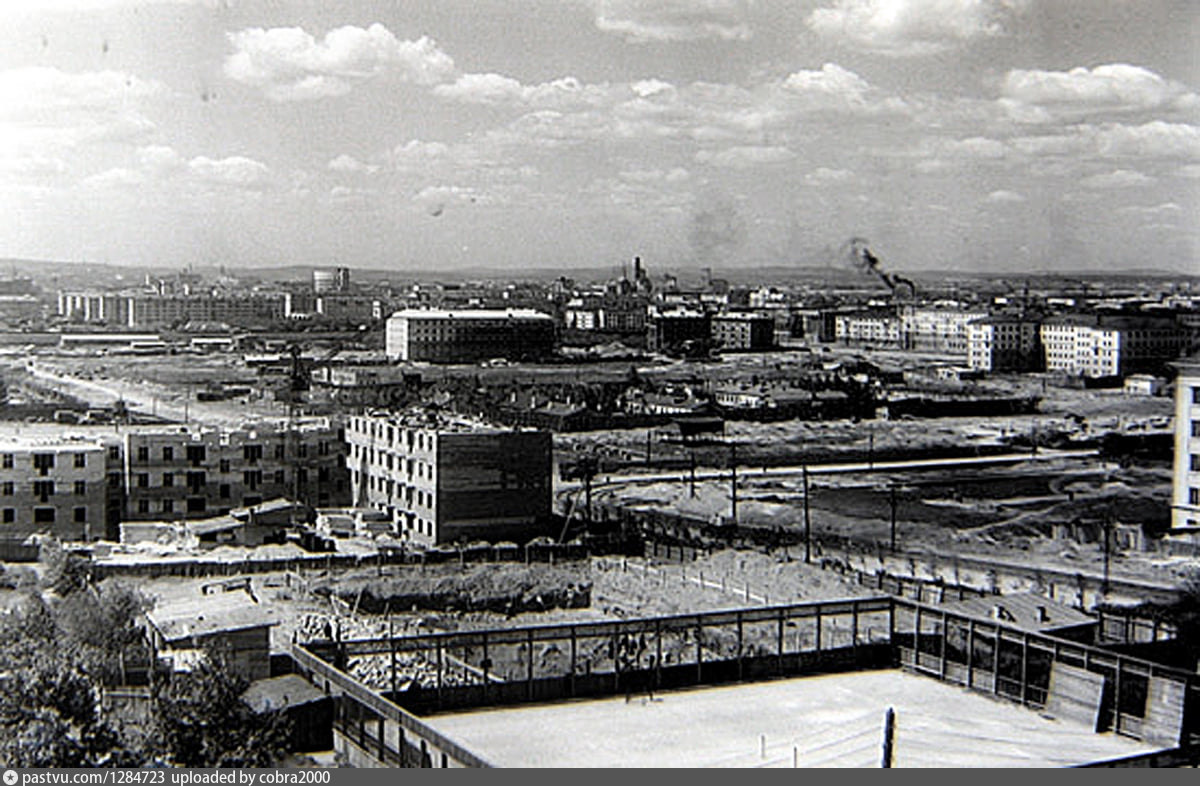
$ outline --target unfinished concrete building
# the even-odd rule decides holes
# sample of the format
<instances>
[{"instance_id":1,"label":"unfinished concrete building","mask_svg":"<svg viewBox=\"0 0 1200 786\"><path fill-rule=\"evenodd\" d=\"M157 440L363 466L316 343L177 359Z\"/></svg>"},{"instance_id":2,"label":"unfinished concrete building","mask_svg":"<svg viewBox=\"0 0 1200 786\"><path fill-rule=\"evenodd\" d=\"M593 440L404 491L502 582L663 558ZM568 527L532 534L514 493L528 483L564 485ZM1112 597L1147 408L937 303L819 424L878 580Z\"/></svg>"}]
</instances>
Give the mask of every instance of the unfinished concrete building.
<instances>
[{"instance_id":1,"label":"unfinished concrete building","mask_svg":"<svg viewBox=\"0 0 1200 786\"><path fill-rule=\"evenodd\" d=\"M355 504L388 512L399 535L409 541L429 545L455 542L512 540L522 542L544 533L551 511L551 475L552 445L549 431L504 429L481 422L427 414L361 415L349 419L345 435L350 448L347 458Z\"/></svg>"}]
</instances>

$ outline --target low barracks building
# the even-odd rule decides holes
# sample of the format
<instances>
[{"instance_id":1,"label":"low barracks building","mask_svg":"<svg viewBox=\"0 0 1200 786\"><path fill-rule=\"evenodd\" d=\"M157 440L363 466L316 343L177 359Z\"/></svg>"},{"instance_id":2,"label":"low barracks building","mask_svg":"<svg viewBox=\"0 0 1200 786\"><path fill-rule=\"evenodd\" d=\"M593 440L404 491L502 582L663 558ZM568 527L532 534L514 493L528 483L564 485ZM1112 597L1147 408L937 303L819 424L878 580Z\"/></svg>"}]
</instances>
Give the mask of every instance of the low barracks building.
<instances>
[{"instance_id":1,"label":"low barracks building","mask_svg":"<svg viewBox=\"0 0 1200 786\"><path fill-rule=\"evenodd\" d=\"M350 417L345 434L349 445L348 463L355 505L388 512L400 537L426 545L478 540L523 542L544 533L551 513L551 434L542 431L504 429L475 421L420 414L362 416Z\"/></svg>"},{"instance_id":2,"label":"low barracks building","mask_svg":"<svg viewBox=\"0 0 1200 786\"><path fill-rule=\"evenodd\" d=\"M409 310L397 311L387 320L385 346L387 357L392 360L443 363L467 363L496 358L512 360L535 360L553 354L556 337L555 320L547 314L527 309L493 310Z\"/></svg>"}]
</instances>

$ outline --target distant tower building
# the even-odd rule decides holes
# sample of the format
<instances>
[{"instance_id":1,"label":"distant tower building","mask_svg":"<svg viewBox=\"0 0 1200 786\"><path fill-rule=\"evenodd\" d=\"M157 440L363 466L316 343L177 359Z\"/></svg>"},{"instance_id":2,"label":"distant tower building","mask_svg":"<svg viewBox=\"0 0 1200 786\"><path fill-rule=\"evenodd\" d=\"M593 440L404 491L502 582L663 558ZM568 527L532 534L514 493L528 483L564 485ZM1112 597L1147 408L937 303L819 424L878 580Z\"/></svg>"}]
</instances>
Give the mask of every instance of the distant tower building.
<instances>
[{"instance_id":1,"label":"distant tower building","mask_svg":"<svg viewBox=\"0 0 1200 786\"><path fill-rule=\"evenodd\" d=\"M334 270L334 284L337 292L345 292L349 291L350 285L350 273L349 268L343 267L339 267Z\"/></svg>"},{"instance_id":2,"label":"distant tower building","mask_svg":"<svg viewBox=\"0 0 1200 786\"><path fill-rule=\"evenodd\" d=\"M315 293L345 292L349 290L350 273L348 268L339 267L334 269L314 269L313 274L313 289Z\"/></svg>"}]
</instances>

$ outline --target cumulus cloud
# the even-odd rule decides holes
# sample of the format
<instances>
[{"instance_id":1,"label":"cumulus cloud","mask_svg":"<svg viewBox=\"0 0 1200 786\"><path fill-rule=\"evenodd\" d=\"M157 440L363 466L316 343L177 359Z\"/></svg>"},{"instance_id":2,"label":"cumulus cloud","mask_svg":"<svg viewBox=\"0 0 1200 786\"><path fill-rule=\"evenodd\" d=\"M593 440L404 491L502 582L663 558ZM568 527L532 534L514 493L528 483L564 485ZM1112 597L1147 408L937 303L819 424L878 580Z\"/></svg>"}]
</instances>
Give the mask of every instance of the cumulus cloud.
<instances>
[{"instance_id":1,"label":"cumulus cloud","mask_svg":"<svg viewBox=\"0 0 1200 786\"><path fill-rule=\"evenodd\" d=\"M1025 202L1026 198L1021 194L1008 190L1001 189L990 192L985 199L986 202L993 204L1017 204Z\"/></svg>"},{"instance_id":2,"label":"cumulus cloud","mask_svg":"<svg viewBox=\"0 0 1200 786\"><path fill-rule=\"evenodd\" d=\"M516 105L528 108L562 109L600 105L613 91L605 85L586 85L571 76L539 84L525 85L513 78L494 73L462 74L453 83L437 85L432 92L440 97L463 102L488 105Z\"/></svg>"},{"instance_id":3,"label":"cumulus cloud","mask_svg":"<svg viewBox=\"0 0 1200 786\"><path fill-rule=\"evenodd\" d=\"M351 174L372 174L380 169L378 165L370 165L360 161L354 157L346 154L341 154L328 162L327 167L330 171Z\"/></svg>"},{"instance_id":4,"label":"cumulus cloud","mask_svg":"<svg viewBox=\"0 0 1200 786\"><path fill-rule=\"evenodd\" d=\"M187 165L189 173L199 180L210 184L250 188L262 185L266 182L269 172L268 167L260 162L241 156L233 156L221 159L214 159L203 156L199 156L190 160Z\"/></svg>"},{"instance_id":5,"label":"cumulus cloud","mask_svg":"<svg viewBox=\"0 0 1200 786\"><path fill-rule=\"evenodd\" d=\"M826 96L860 103L872 88L867 81L856 74L833 63L825 63L820 70L803 70L792 73L783 81L783 87L790 92L808 96Z\"/></svg>"},{"instance_id":6,"label":"cumulus cloud","mask_svg":"<svg viewBox=\"0 0 1200 786\"><path fill-rule=\"evenodd\" d=\"M891 56L918 56L935 54L963 46L972 41L1002 35L1013 17L1025 8L1026 0L834 0L832 5L815 9L807 19L808 26L820 35L856 48Z\"/></svg>"},{"instance_id":7,"label":"cumulus cloud","mask_svg":"<svg viewBox=\"0 0 1200 786\"><path fill-rule=\"evenodd\" d=\"M1068 71L1010 70L1003 80L1001 104L1015 120L1026 122L1050 122L1098 113L1121 113L1176 110L1185 111L1200 108L1200 98L1183 84L1165 79L1153 71L1138 66L1123 64L1100 65L1092 69L1075 68Z\"/></svg>"},{"instance_id":8,"label":"cumulus cloud","mask_svg":"<svg viewBox=\"0 0 1200 786\"><path fill-rule=\"evenodd\" d=\"M245 29L227 35L235 51L225 60L224 73L231 79L263 90L274 101L299 101L346 94L358 82L386 73L394 74L405 81L423 85L432 85L454 78L454 61L428 37L411 40L399 40L383 25L376 23L367 28L346 26L331 30L320 40L300 28Z\"/></svg>"},{"instance_id":9,"label":"cumulus cloud","mask_svg":"<svg viewBox=\"0 0 1200 786\"><path fill-rule=\"evenodd\" d=\"M622 36L628 41L636 43L694 41L707 39L730 40L748 40L753 36L748 20L752 0L593 0L596 27L602 31Z\"/></svg>"},{"instance_id":10,"label":"cumulus cloud","mask_svg":"<svg viewBox=\"0 0 1200 786\"><path fill-rule=\"evenodd\" d=\"M1111 159L1132 158L1200 161L1200 126L1157 120L1138 125L1130 125L1111 123L1100 125L1085 124L1073 127L1068 133L1023 136L1012 139L1011 144L1023 153L1038 156L1087 156Z\"/></svg>"},{"instance_id":11,"label":"cumulus cloud","mask_svg":"<svg viewBox=\"0 0 1200 786\"><path fill-rule=\"evenodd\" d=\"M1107 173L1098 174L1087 177L1080 181L1081 185L1091 188L1123 188L1147 185L1153 183L1155 179L1137 171L1120 169Z\"/></svg>"},{"instance_id":12,"label":"cumulus cloud","mask_svg":"<svg viewBox=\"0 0 1200 786\"><path fill-rule=\"evenodd\" d=\"M778 146L736 146L715 152L703 150L698 152L695 157L698 162L720 167L743 168L774 164L790 161L796 157L794 153L786 147Z\"/></svg>"}]
</instances>

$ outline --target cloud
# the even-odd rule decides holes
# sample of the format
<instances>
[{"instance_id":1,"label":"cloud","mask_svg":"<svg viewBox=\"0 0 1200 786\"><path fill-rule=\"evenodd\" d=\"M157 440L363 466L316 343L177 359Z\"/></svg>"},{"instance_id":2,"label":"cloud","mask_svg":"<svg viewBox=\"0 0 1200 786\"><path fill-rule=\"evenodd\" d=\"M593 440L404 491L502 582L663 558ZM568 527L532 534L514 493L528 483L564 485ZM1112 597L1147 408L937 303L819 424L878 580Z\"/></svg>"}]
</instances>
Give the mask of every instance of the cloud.
<instances>
[{"instance_id":1,"label":"cloud","mask_svg":"<svg viewBox=\"0 0 1200 786\"><path fill-rule=\"evenodd\" d=\"M1150 206L1127 206L1119 208L1117 212L1124 215L1130 215L1144 219L1161 221L1177 217L1183 213L1183 208L1173 201Z\"/></svg>"},{"instance_id":2,"label":"cloud","mask_svg":"<svg viewBox=\"0 0 1200 786\"><path fill-rule=\"evenodd\" d=\"M1092 68L1075 68L1068 71L1010 70L1002 83L1000 103L1012 118L1022 122L1052 122L1083 117L1090 114L1162 111L1188 111L1200 107L1200 99L1184 85L1168 80L1145 68L1126 64L1111 64Z\"/></svg>"},{"instance_id":3,"label":"cloud","mask_svg":"<svg viewBox=\"0 0 1200 786\"><path fill-rule=\"evenodd\" d=\"M1123 188L1147 185L1153 183L1155 179L1139 172L1121 169L1107 173L1094 175L1085 178L1080 181L1081 185L1091 188Z\"/></svg>"},{"instance_id":4,"label":"cloud","mask_svg":"<svg viewBox=\"0 0 1200 786\"><path fill-rule=\"evenodd\" d=\"M805 175L805 181L812 185L823 185L843 183L850 181L855 177L852 171L844 169L835 169L823 167L822 166Z\"/></svg>"},{"instance_id":5,"label":"cloud","mask_svg":"<svg viewBox=\"0 0 1200 786\"><path fill-rule=\"evenodd\" d=\"M268 167L255 160L240 156L233 156L221 159L213 159L203 156L190 159L187 165L188 172L202 182L218 185L252 188L260 186L266 182L269 172Z\"/></svg>"},{"instance_id":6,"label":"cloud","mask_svg":"<svg viewBox=\"0 0 1200 786\"><path fill-rule=\"evenodd\" d=\"M225 59L224 74L235 81L262 89L269 98L279 102L309 100L349 93L354 84L389 72L413 84L432 85L454 78L454 61L428 37L412 40L399 40L383 25L376 23L367 28L346 26L330 30L320 42L301 28L251 28L227 34L235 51Z\"/></svg>"},{"instance_id":7,"label":"cloud","mask_svg":"<svg viewBox=\"0 0 1200 786\"><path fill-rule=\"evenodd\" d=\"M1021 152L1036 156L1072 156L1111 159L1133 158L1146 160L1159 159L1200 161L1200 126L1156 120L1139 125L1130 125L1111 123L1100 125L1086 124L1072 127L1068 133L1023 136L1013 138L1010 143Z\"/></svg>"},{"instance_id":8,"label":"cloud","mask_svg":"<svg viewBox=\"0 0 1200 786\"><path fill-rule=\"evenodd\" d=\"M496 106L511 105L537 109L564 109L602 105L613 92L607 85L586 85L571 76L533 85L525 85L515 79L495 73L462 74L453 83L437 85L433 90L434 94L440 97L461 102Z\"/></svg>"},{"instance_id":9,"label":"cloud","mask_svg":"<svg viewBox=\"0 0 1200 786\"><path fill-rule=\"evenodd\" d=\"M349 155L342 154L329 161L327 168L332 171L341 173L364 174L372 174L379 170L379 166L366 164Z\"/></svg>"},{"instance_id":10,"label":"cloud","mask_svg":"<svg viewBox=\"0 0 1200 786\"><path fill-rule=\"evenodd\" d=\"M19 120L35 119L44 120L48 113L75 111L116 111L129 101L151 97L165 92L165 88L156 81L143 79L129 73L114 71L66 72L50 67L27 67L0 72L0 118Z\"/></svg>"},{"instance_id":11,"label":"cloud","mask_svg":"<svg viewBox=\"0 0 1200 786\"><path fill-rule=\"evenodd\" d=\"M698 162L720 167L745 168L782 163L793 160L797 155L784 146L736 146L716 152L703 150L698 152L695 157Z\"/></svg>"},{"instance_id":12,"label":"cloud","mask_svg":"<svg viewBox=\"0 0 1200 786\"><path fill-rule=\"evenodd\" d=\"M818 34L851 47L889 56L913 56L930 55L961 47L973 41L1002 35L1012 19L1024 9L1027 0L834 0L831 6L814 9L807 19L808 26Z\"/></svg>"},{"instance_id":13,"label":"cloud","mask_svg":"<svg viewBox=\"0 0 1200 786\"><path fill-rule=\"evenodd\" d=\"M690 173L682 167L676 167L669 170L656 169L646 170L625 170L618 173L618 177L622 180L633 183L643 183L647 184L656 183L679 183L687 181L690 177Z\"/></svg>"},{"instance_id":14,"label":"cloud","mask_svg":"<svg viewBox=\"0 0 1200 786\"><path fill-rule=\"evenodd\" d=\"M593 0L596 27L604 32L619 35L634 43L695 41L709 39L736 41L748 40L753 36L748 21L752 0Z\"/></svg>"},{"instance_id":15,"label":"cloud","mask_svg":"<svg viewBox=\"0 0 1200 786\"><path fill-rule=\"evenodd\" d=\"M1016 204L1023 203L1027 200L1023 195L1009 190L1005 190L1001 189L990 192L985 199L986 202L994 204Z\"/></svg>"},{"instance_id":16,"label":"cloud","mask_svg":"<svg viewBox=\"0 0 1200 786\"><path fill-rule=\"evenodd\" d=\"M966 139L956 140L943 140L936 145L940 154L975 159L995 160L1005 157L1008 149L1003 142L985 137L971 137Z\"/></svg>"},{"instance_id":17,"label":"cloud","mask_svg":"<svg viewBox=\"0 0 1200 786\"><path fill-rule=\"evenodd\" d=\"M783 82L783 89L796 94L812 97L825 97L852 103L862 103L871 89L869 83L858 75L833 63L825 63L820 70L803 70L792 73Z\"/></svg>"}]
</instances>

